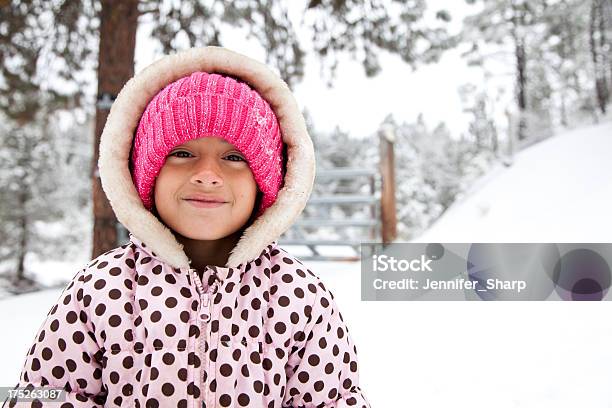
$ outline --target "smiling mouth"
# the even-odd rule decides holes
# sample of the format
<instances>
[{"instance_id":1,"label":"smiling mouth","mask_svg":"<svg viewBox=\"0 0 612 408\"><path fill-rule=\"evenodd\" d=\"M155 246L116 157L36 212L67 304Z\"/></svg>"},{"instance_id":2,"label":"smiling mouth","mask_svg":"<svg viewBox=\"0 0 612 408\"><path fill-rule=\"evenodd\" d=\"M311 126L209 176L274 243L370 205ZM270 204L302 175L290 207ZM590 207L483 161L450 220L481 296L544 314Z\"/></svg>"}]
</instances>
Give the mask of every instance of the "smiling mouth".
<instances>
[{"instance_id":1,"label":"smiling mouth","mask_svg":"<svg viewBox=\"0 0 612 408\"><path fill-rule=\"evenodd\" d=\"M185 201L197 208L217 208L225 204L226 204L226 202L214 201L206 201L198 200L186 199Z\"/></svg>"}]
</instances>

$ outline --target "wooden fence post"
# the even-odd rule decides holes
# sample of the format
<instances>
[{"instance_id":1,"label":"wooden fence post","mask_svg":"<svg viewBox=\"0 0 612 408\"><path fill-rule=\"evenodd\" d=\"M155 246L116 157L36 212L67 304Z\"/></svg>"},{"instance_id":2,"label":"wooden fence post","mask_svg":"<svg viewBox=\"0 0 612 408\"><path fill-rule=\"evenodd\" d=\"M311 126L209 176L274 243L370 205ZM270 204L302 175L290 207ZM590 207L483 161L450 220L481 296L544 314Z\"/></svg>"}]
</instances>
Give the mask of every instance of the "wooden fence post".
<instances>
[{"instance_id":1,"label":"wooden fence post","mask_svg":"<svg viewBox=\"0 0 612 408\"><path fill-rule=\"evenodd\" d=\"M379 133L380 153L380 169L382 182L381 191L381 210L382 232L382 240L385 245L392 242L397 238L397 217L396 213L395 180L394 149L395 136L394 130L390 125L384 124L381 128Z\"/></svg>"}]
</instances>

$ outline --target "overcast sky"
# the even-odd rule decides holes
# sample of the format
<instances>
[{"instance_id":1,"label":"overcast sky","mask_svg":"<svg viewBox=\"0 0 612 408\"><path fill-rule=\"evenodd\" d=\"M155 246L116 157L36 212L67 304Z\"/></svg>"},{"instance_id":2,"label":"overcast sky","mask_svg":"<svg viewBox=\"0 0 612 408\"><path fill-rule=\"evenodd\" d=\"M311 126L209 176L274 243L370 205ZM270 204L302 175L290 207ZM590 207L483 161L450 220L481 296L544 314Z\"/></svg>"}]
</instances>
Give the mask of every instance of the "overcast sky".
<instances>
[{"instance_id":1,"label":"overcast sky","mask_svg":"<svg viewBox=\"0 0 612 408\"><path fill-rule=\"evenodd\" d=\"M387 115L392 112L398 121L414 122L419 113L423 113L426 122L431 128L443 120L455 138L467 130L468 116L462 113L462 108L457 90L459 86L468 82L482 85L483 79L482 70L475 68L469 68L459 54L465 47L446 52L439 63L422 66L414 71L398 57L385 53L380 54L382 71L376 78L366 78L361 63L351 61L348 56L340 60L337 76L332 89L327 88L319 73L320 63L312 56L307 59L305 79L293 89L299 105L307 107L313 117L316 130L331 131L337 126L356 137L364 137L372 134ZM245 41L244 29L233 29L221 32L225 47L265 62L264 49L255 41ZM147 40L149 29L145 23L139 27L136 52L136 73L161 56L161 51ZM464 1L443 2L431 1L428 6L431 14L443 7L449 11L452 17L451 32L457 32L465 15L472 13L475 7L466 5ZM290 14L296 18L301 14L300 7L290 9Z\"/></svg>"}]
</instances>

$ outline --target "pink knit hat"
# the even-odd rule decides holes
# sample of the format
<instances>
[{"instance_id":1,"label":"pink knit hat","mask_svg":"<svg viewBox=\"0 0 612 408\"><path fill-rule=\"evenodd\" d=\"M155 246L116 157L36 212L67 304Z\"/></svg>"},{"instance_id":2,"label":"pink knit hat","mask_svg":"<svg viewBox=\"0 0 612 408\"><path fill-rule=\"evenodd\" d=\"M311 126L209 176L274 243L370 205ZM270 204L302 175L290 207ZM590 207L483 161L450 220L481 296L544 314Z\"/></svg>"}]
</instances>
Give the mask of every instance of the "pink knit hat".
<instances>
[{"instance_id":1,"label":"pink knit hat","mask_svg":"<svg viewBox=\"0 0 612 408\"><path fill-rule=\"evenodd\" d=\"M245 84L229 77L203 72L195 72L168 85L150 101L141 117L134 141L131 159L133 168L132 176L141 200L147 209L151 210L154 204L153 187L167 155L176 146L201 137L221 137L235 146L245 157L263 196L257 215L273 204L276 199L283 179L282 164L282 150L283 144L277 119L269 104L255 91Z\"/></svg>"}]
</instances>

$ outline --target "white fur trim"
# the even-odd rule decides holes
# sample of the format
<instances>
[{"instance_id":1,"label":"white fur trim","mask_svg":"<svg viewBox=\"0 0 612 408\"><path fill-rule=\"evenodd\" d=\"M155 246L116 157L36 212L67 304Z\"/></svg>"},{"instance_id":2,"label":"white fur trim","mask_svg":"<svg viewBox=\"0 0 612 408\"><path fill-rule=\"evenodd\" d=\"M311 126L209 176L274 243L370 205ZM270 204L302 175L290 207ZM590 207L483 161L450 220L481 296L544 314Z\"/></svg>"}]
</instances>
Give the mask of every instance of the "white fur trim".
<instances>
[{"instance_id":1,"label":"white fur trim","mask_svg":"<svg viewBox=\"0 0 612 408\"><path fill-rule=\"evenodd\" d=\"M171 231L143 206L133 182L128 166L132 140L141 116L150 100L169 83L197 71L232 75L249 84L270 104L278 119L284 142L287 146L287 169L283 187L279 192L277 200L245 231L230 255L226 266L235 267L258 257L268 244L276 240L293 224L304 208L312 190L315 173L315 158L313 145L300 110L287 84L265 65L248 57L220 47L192 48L166 56L144 69L126 83L113 104L101 137L99 159L98 164L102 186L118 219L131 233L149 246L158 257L174 267L182 268L189 267L189 259Z\"/></svg>"}]
</instances>

